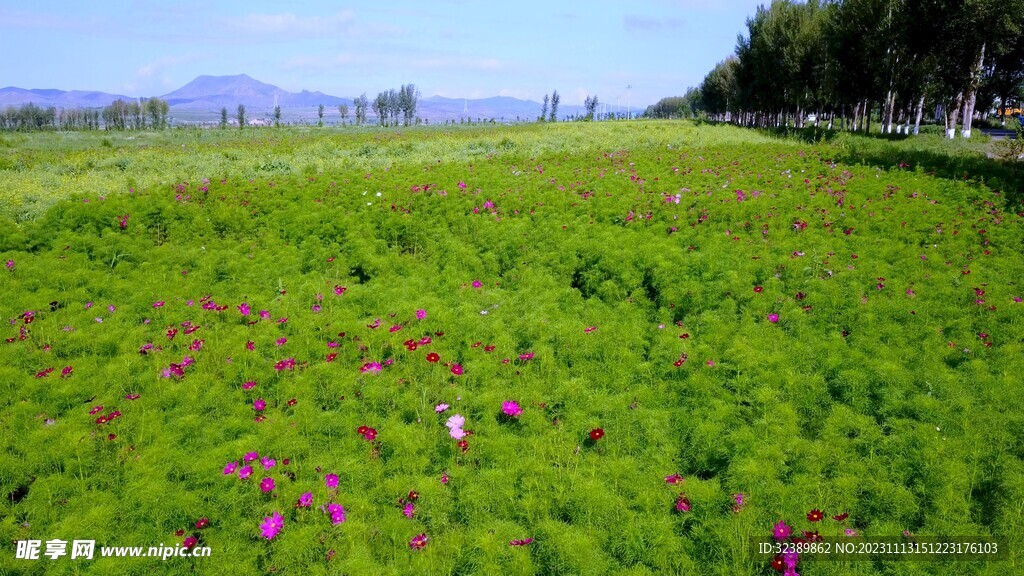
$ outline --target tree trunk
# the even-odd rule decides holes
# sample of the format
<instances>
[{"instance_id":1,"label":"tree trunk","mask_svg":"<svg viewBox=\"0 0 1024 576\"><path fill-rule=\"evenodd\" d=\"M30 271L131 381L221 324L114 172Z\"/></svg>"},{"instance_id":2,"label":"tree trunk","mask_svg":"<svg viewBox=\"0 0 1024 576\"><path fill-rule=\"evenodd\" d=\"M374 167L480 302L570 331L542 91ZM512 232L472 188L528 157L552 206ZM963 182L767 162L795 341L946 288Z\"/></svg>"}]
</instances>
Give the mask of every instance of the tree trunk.
<instances>
[{"instance_id":1,"label":"tree trunk","mask_svg":"<svg viewBox=\"0 0 1024 576\"><path fill-rule=\"evenodd\" d=\"M892 111L894 98L891 88L887 93L882 113L882 117L880 119L880 133L885 134L891 132Z\"/></svg>"},{"instance_id":2,"label":"tree trunk","mask_svg":"<svg viewBox=\"0 0 1024 576\"><path fill-rule=\"evenodd\" d=\"M871 111L872 104L870 100L865 101L865 114L864 112L865 120L865 133L870 133Z\"/></svg>"},{"instance_id":3,"label":"tree trunk","mask_svg":"<svg viewBox=\"0 0 1024 576\"><path fill-rule=\"evenodd\" d=\"M853 131L859 131L861 126L861 119L862 101L858 101L855 106L854 110L853 119Z\"/></svg>"},{"instance_id":4,"label":"tree trunk","mask_svg":"<svg viewBox=\"0 0 1024 576\"><path fill-rule=\"evenodd\" d=\"M976 100L976 95L981 73L984 63L986 45L983 43L980 52L980 56L978 61L971 71L971 78L969 90L964 106L962 137L966 138L970 138L971 134L972 122L974 115Z\"/></svg>"},{"instance_id":5,"label":"tree trunk","mask_svg":"<svg viewBox=\"0 0 1024 576\"><path fill-rule=\"evenodd\" d=\"M946 137L951 140L954 139L957 122L963 100L963 94L961 91L956 97L952 106L948 107L945 112L946 124Z\"/></svg>"}]
</instances>

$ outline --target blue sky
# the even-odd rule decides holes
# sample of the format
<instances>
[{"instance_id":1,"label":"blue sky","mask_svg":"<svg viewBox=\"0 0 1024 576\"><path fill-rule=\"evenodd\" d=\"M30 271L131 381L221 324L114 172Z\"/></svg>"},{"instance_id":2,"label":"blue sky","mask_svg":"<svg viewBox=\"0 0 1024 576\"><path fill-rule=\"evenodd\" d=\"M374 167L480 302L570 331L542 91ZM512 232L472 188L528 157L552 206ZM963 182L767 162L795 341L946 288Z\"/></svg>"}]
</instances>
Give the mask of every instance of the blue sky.
<instances>
[{"instance_id":1,"label":"blue sky","mask_svg":"<svg viewBox=\"0 0 1024 576\"><path fill-rule=\"evenodd\" d=\"M586 94L597 94L603 102L639 105L684 92L687 86L698 84L710 68L733 51L737 35L760 2L752 0L686 0L473 2L469 0L393 1L389 3L221 1L176 0L172 2L122 1L0 2L0 86L96 90L135 96L161 95L180 87L198 75L246 74L290 91L317 90L344 98L415 82L422 94L472 98L502 95L539 100L553 89L559 90L565 104L581 104Z\"/></svg>"}]
</instances>

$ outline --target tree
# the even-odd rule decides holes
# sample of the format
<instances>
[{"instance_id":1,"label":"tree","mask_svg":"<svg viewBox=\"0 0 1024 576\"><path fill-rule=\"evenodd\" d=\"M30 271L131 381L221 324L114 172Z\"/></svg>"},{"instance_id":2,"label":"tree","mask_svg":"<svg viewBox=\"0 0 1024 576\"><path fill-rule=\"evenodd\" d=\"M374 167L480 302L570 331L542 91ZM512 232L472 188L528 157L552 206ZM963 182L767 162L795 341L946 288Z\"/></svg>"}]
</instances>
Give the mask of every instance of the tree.
<instances>
[{"instance_id":1,"label":"tree","mask_svg":"<svg viewBox=\"0 0 1024 576\"><path fill-rule=\"evenodd\" d=\"M345 124L348 113L348 106L345 104L341 104L337 107L342 120L342 124Z\"/></svg>"},{"instance_id":2,"label":"tree","mask_svg":"<svg viewBox=\"0 0 1024 576\"><path fill-rule=\"evenodd\" d=\"M361 96L352 101L356 108L356 125L366 122L366 108L370 105L370 101L366 97L366 91Z\"/></svg>"},{"instance_id":3,"label":"tree","mask_svg":"<svg viewBox=\"0 0 1024 576\"><path fill-rule=\"evenodd\" d=\"M557 122L557 112L560 100L560 96L556 90L552 94L551 99L551 103L550 122Z\"/></svg>"},{"instance_id":4,"label":"tree","mask_svg":"<svg viewBox=\"0 0 1024 576\"><path fill-rule=\"evenodd\" d=\"M379 92L373 102L373 109L380 126L386 126L388 121L388 96L386 92Z\"/></svg>"},{"instance_id":5,"label":"tree","mask_svg":"<svg viewBox=\"0 0 1024 576\"><path fill-rule=\"evenodd\" d=\"M549 95L545 94L543 101L541 113L539 117L539 121L544 122L547 116L550 98Z\"/></svg>"},{"instance_id":6,"label":"tree","mask_svg":"<svg viewBox=\"0 0 1024 576\"><path fill-rule=\"evenodd\" d=\"M237 118L238 124L240 129L245 127L245 108L244 104L239 104L237 110Z\"/></svg>"},{"instance_id":7,"label":"tree","mask_svg":"<svg viewBox=\"0 0 1024 576\"><path fill-rule=\"evenodd\" d=\"M584 106L586 113L584 120L589 121L593 121L599 101L596 95L592 97L588 95L585 99Z\"/></svg>"},{"instance_id":8,"label":"tree","mask_svg":"<svg viewBox=\"0 0 1024 576\"><path fill-rule=\"evenodd\" d=\"M419 94L413 83L406 85L402 85L399 91L398 98L398 107L401 111L404 125L408 126L412 124L416 114Z\"/></svg>"},{"instance_id":9,"label":"tree","mask_svg":"<svg viewBox=\"0 0 1024 576\"><path fill-rule=\"evenodd\" d=\"M221 112L220 126L222 129L227 127L228 119L228 112L226 107L222 107Z\"/></svg>"},{"instance_id":10,"label":"tree","mask_svg":"<svg viewBox=\"0 0 1024 576\"><path fill-rule=\"evenodd\" d=\"M323 125L323 119L325 107L322 103L318 105L318 127L322 127Z\"/></svg>"},{"instance_id":11,"label":"tree","mask_svg":"<svg viewBox=\"0 0 1024 576\"><path fill-rule=\"evenodd\" d=\"M275 105L273 113L275 127L279 127L281 118L281 108L279 105Z\"/></svg>"},{"instance_id":12,"label":"tree","mask_svg":"<svg viewBox=\"0 0 1024 576\"><path fill-rule=\"evenodd\" d=\"M166 127L167 123L167 116L169 109L167 101L154 97L146 100L144 106L145 112L150 118L151 127L155 129L161 129Z\"/></svg>"}]
</instances>

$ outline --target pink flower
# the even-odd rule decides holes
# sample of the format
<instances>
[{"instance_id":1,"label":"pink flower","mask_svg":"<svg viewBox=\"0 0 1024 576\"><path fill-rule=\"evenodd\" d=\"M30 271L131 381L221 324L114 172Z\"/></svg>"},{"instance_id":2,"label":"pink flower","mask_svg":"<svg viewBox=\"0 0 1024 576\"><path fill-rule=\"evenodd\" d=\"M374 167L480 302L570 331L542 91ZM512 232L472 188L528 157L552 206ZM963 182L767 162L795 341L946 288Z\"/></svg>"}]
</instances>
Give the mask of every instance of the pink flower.
<instances>
[{"instance_id":1,"label":"pink flower","mask_svg":"<svg viewBox=\"0 0 1024 576\"><path fill-rule=\"evenodd\" d=\"M440 413L444 412L445 411L449 408L448 404L441 403L435 406L435 412Z\"/></svg>"},{"instance_id":2,"label":"pink flower","mask_svg":"<svg viewBox=\"0 0 1024 576\"><path fill-rule=\"evenodd\" d=\"M233 475L236 471L238 467L238 463L233 461L226 464L223 470L223 475Z\"/></svg>"},{"instance_id":3,"label":"pink flower","mask_svg":"<svg viewBox=\"0 0 1024 576\"><path fill-rule=\"evenodd\" d=\"M347 289L347 287L342 286L338 285L334 285L333 290L334 294L339 296L345 293Z\"/></svg>"},{"instance_id":4,"label":"pink flower","mask_svg":"<svg viewBox=\"0 0 1024 576\"><path fill-rule=\"evenodd\" d=\"M785 522L780 520L778 523L773 526L773 536L777 541L782 541L789 537L792 531L791 527L785 524Z\"/></svg>"},{"instance_id":5,"label":"pink flower","mask_svg":"<svg viewBox=\"0 0 1024 576\"><path fill-rule=\"evenodd\" d=\"M249 478L252 474L253 470L252 466L246 465L239 469L238 475L240 479L244 480Z\"/></svg>"},{"instance_id":6,"label":"pink flower","mask_svg":"<svg viewBox=\"0 0 1024 576\"><path fill-rule=\"evenodd\" d=\"M407 518L412 519L415 513L415 505L411 502L407 502L403 508L403 513Z\"/></svg>"},{"instance_id":7,"label":"pink flower","mask_svg":"<svg viewBox=\"0 0 1024 576\"><path fill-rule=\"evenodd\" d=\"M389 328L389 332L392 333L402 330L403 326L401 324L398 324L394 325Z\"/></svg>"},{"instance_id":8,"label":"pink flower","mask_svg":"<svg viewBox=\"0 0 1024 576\"><path fill-rule=\"evenodd\" d=\"M266 456L261 459L261 463L265 470L269 470L276 466L276 461L268 456Z\"/></svg>"},{"instance_id":9,"label":"pink flower","mask_svg":"<svg viewBox=\"0 0 1024 576\"><path fill-rule=\"evenodd\" d=\"M535 357L533 352L528 352L523 354L519 355L519 359L523 361L526 361L531 360Z\"/></svg>"},{"instance_id":10,"label":"pink flower","mask_svg":"<svg viewBox=\"0 0 1024 576\"><path fill-rule=\"evenodd\" d=\"M261 398L254 400L253 405L254 410L258 412L263 411L266 407L266 403L264 399Z\"/></svg>"},{"instance_id":11,"label":"pink flower","mask_svg":"<svg viewBox=\"0 0 1024 576\"><path fill-rule=\"evenodd\" d=\"M267 310L260 310L259 312L259 316L263 319L269 319L270 317L270 312Z\"/></svg>"},{"instance_id":12,"label":"pink flower","mask_svg":"<svg viewBox=\"0 0 1024 576\"><path fill-rule=\"evenodd\" d=\"M425 534L421 533L413 537L410 541L409 545L411 549L415 550L424 549L429 539Z\"/></svg>"},{"instance_id":13,"label":"pink flower","mask_svg":"<svg viewBox=\"0 0 1024 576\"><path fill-rule=\"evenodd\" d=\"M259 458L258 453L259 452L254 451L246 453L243 457L243 462L248 463L253 462Z\"/></svg>"},{"instance_id":14,"label":"pink flower","mask_svg":"<svg viewBox=\"0 0 1024 576\"><path fill-rule=\"evenodd\" d=\"M422 309L418 309L417 311L416 309L415 315L417 319L422 320L426 318L427 314L426 310Z\"/></svg>"},{"instance_id":15,"label":"pink flower","mask_svg":"<svg viewBox=\"0 0 1024 576\"><path fill-rule=\"evenodd\" d=\"M369 362L360 367L360 371L363 373L379 373L382 369L381 364L376 362Z\"/></svg>"},{"instance_id":16,"label":"pink flower","mask_svg":"<svg viewBox=\"0 0 1024 576\"><path fill-rule=\"evenodd\" d=\"M331 516L332 524L336 525L345 522L346 519L344 507L339 504L332 503L327 505L327 511Z\"/></svg>"},{"instance_id":17,"label":"pink flower","mask_svg":"<svg viewBox=\"0 0 1024 576\"><path fill-rule=\"evenodd\" d=\"M519 404L513 400L509 400L502 403L502 412L506 415L513 418L517 418L521 415L523 411Z\"/></svg>"},{"instance_id":18,"label":"pink flower","mask_svg":"<svg viewBox=\"0 0 1024 576\"><path fill-rule=\"evenodd\" d=\"M160 308L164 306L165 305L165 301L157 301L152 304L153 309L154 308Z\"/></svg>"},{"instance_id":19,"label":"pink flower","mask_svg":"<svg viewBox=\"0 0 1024 576\"><path fill-rule=\"evenodd\" d=\"M306 492L301 494L296 506L297 507L309 508L313 502L313 496L311 492Z\"/></svg>"},{"instance_id":20,"label":"pink flower","mask_svg":"<svg viewBox=\"0 0 1024 576\"><path fill-rule=\"evenodd\" d=\"M255 387L258 384L254 381L247 381L243 383L242 388L244 390L249 390Z\"/></svg>"},{"instance_id":21,"label":"pink flower","mask_svg":"<svg viewBox=\"0 0 1024 576\"><path fill-rule=\"evenodd\" d=\"M267 477L261 480L260 486L261 490L265 493L270 492L274 490L276 486L274 479L269 477Z\"/></svg>"},{"instance_id":22,"label":"pink flower","mask_svg":"<svg viewBox=\"0 0 1024 576\"><path fill-rule=\"evenodd\" d=\"M673 485L681 483L683 481L683 477L680 474L676 473L665 477L665 482Z\"/></svg>"},{"instance_id":23,"label":"pink flower","mask_svg":"<svg viewBox=\"0 0 1024 576\"><path fill-rule=\"evenodd\" d=\"M450 369L451 373L455 375L462 375L464 371L461 365L459 364L453 364Z\"/></svg>"},{"instance_id":24,"label":"pink flower","mask_svg":"<svg viewBox=\"0 0 1024 576\"><path fill-rule=\"evenodd\" d=\"M472 281L472 287L476 289L478 289L482 288L482 281L476 279Z\"/></svg>"},{"instance_id":25,"label":"pink flower","mask_svg":"<svg viewBox=\"0 0 1024 576\"><path fill-rule=\"evenodd\" d=\"M528 545L532 543L534 539L531 537L523 539L515 539L510 541L509 544L511 546L523 546Z\"/></svg>"},{"instance_id":26,"label":"pink flower","mask_svg":"<svg viewBox=\"0 0 1024 576\"><path fill-rule=\"evenodd\" d=\"M284 523L284 519L279 512L275 511L271 517L266 517L260 525L262 537L271 540L278 534L283 527Z\"/></svg>"},{"instance_id":27,"label":"pink flower","mask_svg":"<svg viewBox=\"0 0 1024 576\"><path fill-rule=\"evenodd\" d=\"M329 489L336 489L339 483L339 477L334 474L326 474L325 477L325 486Z\"/></svg>"},{"instance_id":28,"label":"pink flower","mask_svg":"<svg viewBox=\"0 0 1024 576\"><path fill-rule=\"evenodd\" d=\"M776 313L769 313L767 317L768 321L772 323L777 323L779 320L779 315Z\"/></svg>"},{"instance_id":29,"label":"pink flower","mask_svg":"<svg viewBox=\"0 0 1024 576\"><path fill-rule=\"evenodd\" d=\"M689 512L691 509L691 505L690 501L686 495L680 495L675 503L675 507L677 511L684 512Z\"/></svg>"},{"instance_id":30,"label":"pink flower","mask_svg":"<svg viewBox=\"0 0 1024 576\"><path fill-rule=\"evenodd\" d=\"M440 479L440 482L444 485L446 485L450 480L449 475L448 477L447 473L443 473Z\"/></svg>"},{"instance_id":31,"label":"pink flower","mask_svg":"<svg viewBox=\"0 0 1024 576\"><path fill-rule=\"evenodd\" d=\"M455 414L449 418L446 423L446 426L450 428L460 428L464 425L465 421L464 417L458 414Z\"/></svg>"},{"instance_id":32,"label":"pink flower","mask_svg":"<svg viewBox=\"0 0 1024 576\"><path fill-rule=\"evenodd\" d=\"M459 189L464 189L468 186L463 181L459 181L457 185Z\"/></svg>"},{"instance_id":33,"label":"pink flower","mask_svg":"<svg viewBox=\"0 0 1024 576\"><path fill-rule=\"evenodd\" d=\"M245 302L238 305L238 309L242 316L246 316L250 315L251 311L250 306Z\"/></svg>"},{"instance_id":34,"label":"pink flower","mask_svg":"<svg viewBox=\"0 0 1024 576\"><path fill-rule=\"evenodd\" d=\"M597 328L596 326L592 326L584 329L584 332L588 334L596 330Z\"/></svg>"},{"instance_id":35,"label":"pink flower","mask_svg":"<svg viewBox=\"0 0 1024 576\"><path fill-rule=\"evenodd\" d=\"M277 346L281 346L285 344L287 342L287 338L286 337L282 337L276 340L276 344Z\"/></svg>"},{"instance_id":36,"label":"pink flower","mask_svg":"<svg viewBox=\"0 0 1024 576\"><path fill-rule=\"evenodd\" d=\"M9 270L14 270L15 266L15 261L12 259L8 259L5 264L6 268Z\"/></svg>"},{"instance_id":37,"label":"pink flower","mask_svg":"<svg viewBox=\"0 0 1024 576\"><path fill-rule=\"evenodd\" d=\"M251 351L255 350L254 349L254 342L252 341L247 341L246 346L247 349Z\"/></svg>"}]
</instances>

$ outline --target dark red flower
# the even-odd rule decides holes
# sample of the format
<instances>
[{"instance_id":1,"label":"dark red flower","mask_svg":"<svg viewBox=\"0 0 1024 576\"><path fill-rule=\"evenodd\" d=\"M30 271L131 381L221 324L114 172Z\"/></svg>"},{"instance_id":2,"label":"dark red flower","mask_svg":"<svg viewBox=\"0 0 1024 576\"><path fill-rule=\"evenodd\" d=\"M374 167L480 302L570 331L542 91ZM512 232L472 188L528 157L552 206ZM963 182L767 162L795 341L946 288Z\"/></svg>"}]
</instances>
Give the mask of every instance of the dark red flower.
<instances>
[{"instance_id":1,"label":"dark red flower","mask_svg":"<svg viewBox=\"0 0 1024 576\"><path fill-rule=\"evenodd\" d=\"M185 538L181 546L186 549L190 549L195 546L198 542L197 538L193 536L190 536Z\"/></svg>"},{"instance_id":2,"label":"dark red flower","mask_svg":"<svg viewBox=\"0 0 1024 576\"><path fill-rule=\"evenodd\" d=\"M589 431L589 436L592 441L597 441L604 437L605 433L602 428L596 428Z\"/></svg>"},{"instance_id":3,"label":"dark red flower","mask_svg":"<svg viewBox=\"0 0 1024 576\"><path fill-rule=\"evenodd\" d=\"M772 568L778 572L782 572L785 568L785 564L783 559L781 555L776 555L772 560L770 564Z\"/></svg>"},{"instance_id":4,"label":"dark red flower","mask_svg":"<svg viewBox=\"0 0 1024 576\"><path fill-rule=\"evenodd\" d=\"M426 355L426 360L429 362L434 363L438 362L440 359L440 355L434 352L431 352Z\"/></svg>"},{"instance_id":5,"label":"dark red flower","mask_svg":"<svg viewBox=\"0 0 1024 576\"><path fill-rule=\"evenodd\" d=\"M754 291L755 293L759 293L763 292L763 287L764 286L758 285L754 287Z\"/></svg>"},{"instance_id":6,"label":"dark red flower","mask_svg":"<svg viewBox=\"0 0 1024 576\"><path fill-rule=\"evenodd\" d=\"M196 529L200 529L204 528L209 525L209 519L205 517L201 517L195 524Z\"/></svg>"},{"instance_id":7,"label":"dark red flower","mask_svg":"<svg viewBox=\"0 0 1024 576\"><path fill-rule=\"evenodd\" d=\"M838 522L841 522L847 519L849 515L849 513L845 512L840 514L833 516L833 519Z\"/></svg>"},{"instance_id":8,"label":"dark red flower","mask_svg":"<svg viewBox=\"0 0 1024 576\"><path fill-rule=\"evenodd\" d=\"M464 453L468 452L469 447L468 442L467 440L463 439L457 443L457 445L461 450Z\"/></svg>"},{"instance_id":9,"label":"dark red flower","mask_svg":"<svg viewBox=\"0 0 1024 576\"><path fill-rule=\"evenodd\" d=\"M287 401L287 405L290 406L294 406L297 404L297 400L296 398L292 398Z\"/></svg>"},{"instance_id":10,"label":"dark red flower","mask_svg":"<svg viewBox=\"0 0 1024 576\"><path fill-rule=\"evenodd\" d=\"M808 521L812 522L816 522L821 521L824 517L824 515L820 509L813 509L806 514Z\"/></svg>"}]
</instances>

